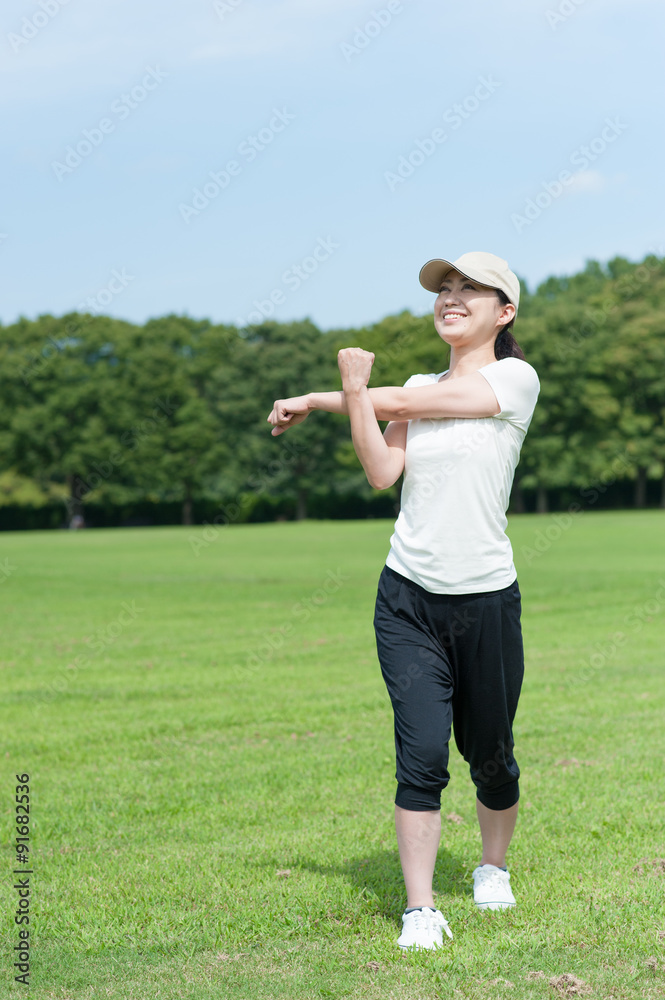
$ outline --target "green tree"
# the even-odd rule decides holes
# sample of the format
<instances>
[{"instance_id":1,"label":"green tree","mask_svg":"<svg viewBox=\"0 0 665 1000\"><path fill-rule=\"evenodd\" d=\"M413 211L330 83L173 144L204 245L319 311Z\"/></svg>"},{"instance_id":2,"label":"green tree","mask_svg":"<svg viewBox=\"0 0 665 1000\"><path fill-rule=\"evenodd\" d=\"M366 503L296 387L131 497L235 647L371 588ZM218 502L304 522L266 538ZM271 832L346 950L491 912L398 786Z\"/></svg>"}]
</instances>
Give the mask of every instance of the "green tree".
<instances>
[{"instance_id":1,"label":"green tree","mask_svg":"<svg viewBox=\"0 0 665 1000\"><path fill-rule=\"evenodd\" d=\"M234 477L237 495L248 501L261 497L292 497L297 518L307 517L309 496L316 491L327 491L339 484L340 470L336 454L340 441L349 434L346 419L323 413L314 413L302 424L278 437L272 437L267 418L275 400L315 390L332 390L338 386L335 346L328 335L322 333L308 319L300 322L279 324L272 322L249 328L233 352L232 365L216 365L212 375L218 413L234 452Z\"/></svg>"},{"instance_id":2,"label":"green tree","mask_svg":"<svg viewBox=\"0 0 665 1000\"><path fill-rule=\"evenodd\" d=\"M106 483L117 465L111 457L118 452L122 423L131 419L131 410L118 375L131 332L131 325L103 317L71 315L58 319L46 314L32 323L23 319L2 331L0 362L3 374L3 412L0 418L0 447L4 466L31 477L43 486L52 481L66 481L68 491L66 518L81 513L86 496Z\"/></svg>"},{"instance_id":3,"label":"green tree","mask_svg":"<svg viewBox=\"0 0 665 1000\"><path fill-rule=\"evenodd\" d=\"M210 322L170 315L150 322L136 332L125 364L124 383L136 417L135 429L130 434L131 459L130 464L133 480L147 493L161 499L178 499L182 506L182 524L193 524L195 500L213 491L214 483L231 450L214 405L214 390L210 371L212 335Z\"/></svg>"}]
</instances>

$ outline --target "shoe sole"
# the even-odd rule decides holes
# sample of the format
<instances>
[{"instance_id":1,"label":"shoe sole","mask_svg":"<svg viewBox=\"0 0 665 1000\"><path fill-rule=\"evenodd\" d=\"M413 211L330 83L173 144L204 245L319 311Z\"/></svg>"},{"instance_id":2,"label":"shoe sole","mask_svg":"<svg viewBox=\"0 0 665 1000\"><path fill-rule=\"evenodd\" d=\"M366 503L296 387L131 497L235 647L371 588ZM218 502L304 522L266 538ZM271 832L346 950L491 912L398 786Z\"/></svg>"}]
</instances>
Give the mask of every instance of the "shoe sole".
<instances>
[{"instance_id":1,"label":"shoe sole","mask_svg":"<svg viewBox=\"0 0 665 1000\"><path fill-rule=\"evenodd\" d=\"M485 903L476 903L477 908L481 910L499 910L513 908L517 905L513 902L504 901L492 901Z\"/></svg>"}]
</instances>

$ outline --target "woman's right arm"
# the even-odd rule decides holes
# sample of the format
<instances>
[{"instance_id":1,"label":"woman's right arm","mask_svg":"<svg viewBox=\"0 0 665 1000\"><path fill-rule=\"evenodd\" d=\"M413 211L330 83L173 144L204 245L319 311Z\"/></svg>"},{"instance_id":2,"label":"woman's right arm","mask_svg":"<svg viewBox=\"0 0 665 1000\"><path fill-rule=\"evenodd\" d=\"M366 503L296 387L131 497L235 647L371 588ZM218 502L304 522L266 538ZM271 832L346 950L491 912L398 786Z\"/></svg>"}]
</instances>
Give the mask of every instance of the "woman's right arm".
<instances>
[{"instance_id":1,"label":"woman's right arm","mask_svg":"<svg viewBox=\"0 0 665 1000\"><path fill-rule=\"evenodd\" d=\"M356 418L356 430L354 436L354 446L372 486L377 489L387 489L397 481L404 470L408 421L390 421L382 435L376 422L377 414L371 413L367 420L360 422L369 425L369 434L362 433L368 429L360 427ZM342 392L314 393L277 402L268 420L275 424L280 421L279 426L274 426L272 434L276 436L298 423L302 422L313 409L349 414L343 391ZM313 396L317 405L311 405ZM360 442L359 436L368 438Z\"/></svg>"},{"instance_id":2,"label":"woman's right arm","mask_svg":"<svg viewBox=\"0 0 665 1000\"><path fill-rule=\"evenodd\" d=\"M496 416L501 410L491 384L477 371L467 375L441 382L415 387L390 386L371 388L367 390L377 419L383 421L407 421L412 419L477 418ZM289 399L276 401L268 420L273 426L272 434L276 436L305 419L315 409L349 415L348 401L343 390L334 392L315 392Z\"/></svg>"},{"instance_id":3,"label":"woman's right arm","mask_svg":"<svg viewBox=\"0 0 665 1000\"><path fill-rule=\"evenodd\" d=\"M309 414L315 410L345 415L349 412L344 390L325 392L311 392L303 395L276 401L267 421L273 424L272 436L277 436L306 419ZM378 420L393 420L399 401L400 387L381 387L368 390Z\"/></svg>"}]
</instances>

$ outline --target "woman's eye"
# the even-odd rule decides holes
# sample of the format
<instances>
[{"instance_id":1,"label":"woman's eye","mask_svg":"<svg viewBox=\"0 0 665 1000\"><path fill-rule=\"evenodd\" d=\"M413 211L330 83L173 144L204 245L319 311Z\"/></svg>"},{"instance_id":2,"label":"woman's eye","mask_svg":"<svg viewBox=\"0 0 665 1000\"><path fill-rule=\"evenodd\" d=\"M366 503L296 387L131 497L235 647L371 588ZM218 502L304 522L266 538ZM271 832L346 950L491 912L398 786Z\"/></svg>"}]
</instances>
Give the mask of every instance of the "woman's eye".
<instances>
[{"instance_id":1,"label":"woman's eye","mask_svg":"<svg viewBox=\"0 0 665 1000\"><path fill-rule=\"evenodd\" d=\"M462 286L462 290L468 289L476 291L476 286L469 282L465 282ZM451 290L451 286L445 286L445 285L440 288L439 294L448 294Z\"/></svg>"}]
</instances>

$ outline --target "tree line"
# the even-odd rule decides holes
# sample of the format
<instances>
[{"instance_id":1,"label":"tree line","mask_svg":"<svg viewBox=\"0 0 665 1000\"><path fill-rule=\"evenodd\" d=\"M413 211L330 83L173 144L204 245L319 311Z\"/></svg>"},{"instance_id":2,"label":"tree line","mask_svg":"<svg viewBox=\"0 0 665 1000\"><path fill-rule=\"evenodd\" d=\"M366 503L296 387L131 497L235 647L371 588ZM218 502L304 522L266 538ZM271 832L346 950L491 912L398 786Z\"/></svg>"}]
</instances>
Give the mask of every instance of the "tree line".
<instances>
[{"instance_id":1,"label":"tree line","mask_svg":"<svg viewBox=\"0 0 665 1000\"><path fill-rule=\"evenodd\" d=\"M0 528L77 524L236 522L277 518L391 516L399 501L399 484L379 495L369 487L352 448L347 418L318 412L292 431L273 439L266 418L274 399L312 390L340 388L335 355L341 346L361 346L377 355L370 385L401 385L414 372L444 371L448 351L434 330L431 315L416 316L406 311L365 327L322 331L308 320L285 323L268 321L244 329L174 314L150 320L141 326L100 315L41 316L0 327ZM524 291L514 335L541 379L541 393L517 473L510 507L515 511L560 509L568 505L665 506L665 259L650 255L637 264L617 256L604 266L593 260L577 275L546 280L532 293Z\"/></svg>"}]
</instances>

